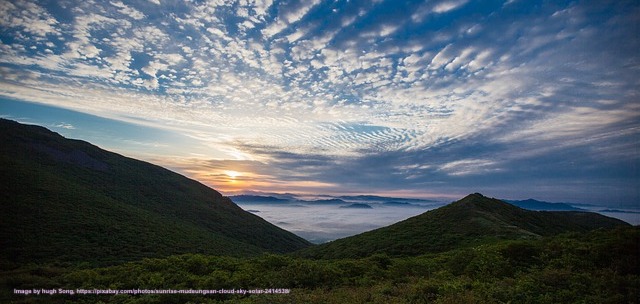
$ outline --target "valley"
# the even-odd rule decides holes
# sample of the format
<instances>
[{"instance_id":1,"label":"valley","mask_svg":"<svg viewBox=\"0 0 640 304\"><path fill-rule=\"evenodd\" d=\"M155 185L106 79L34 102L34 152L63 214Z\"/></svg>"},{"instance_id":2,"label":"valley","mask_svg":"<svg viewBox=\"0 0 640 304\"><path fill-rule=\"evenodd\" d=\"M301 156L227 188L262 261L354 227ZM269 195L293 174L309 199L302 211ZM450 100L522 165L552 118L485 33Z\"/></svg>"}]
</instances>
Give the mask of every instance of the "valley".
<instances>
[{"instance_id":1,"label":"valley","mask_svg":"<svg viewBox=\"0 0 640 304\"><path fill-rule=\"evenodd\" d=\"M452 203L427 200L361 196L309 199L260 196L227 197L195 181L160 167L103 150L86 142L67 139L44 128L0 120L0 138L5 144L0 149L2 212L0 224L0 301L10 303L187 303L436 303L569 302L634 303L640 294L640 229L620 220L581 210L561 211L538 211L526 210L501 200L474 193ZM338 228L350 232L342 237L331 231L319 237L334 236L314 244L301 237L311 238L310 231L321 231L323 220L326 228L335 228L336 221L344 224ZM289 222L268 222L260 216L271 217L276 213L289 216ZM374 220L376 227L352 220L360 217ZM288 231L282 228L298 227L307 222L308 229ZM370 216L378 209L387 216ZM316 215L314 221L301 214Z\"/></svg>"}]
</instances>

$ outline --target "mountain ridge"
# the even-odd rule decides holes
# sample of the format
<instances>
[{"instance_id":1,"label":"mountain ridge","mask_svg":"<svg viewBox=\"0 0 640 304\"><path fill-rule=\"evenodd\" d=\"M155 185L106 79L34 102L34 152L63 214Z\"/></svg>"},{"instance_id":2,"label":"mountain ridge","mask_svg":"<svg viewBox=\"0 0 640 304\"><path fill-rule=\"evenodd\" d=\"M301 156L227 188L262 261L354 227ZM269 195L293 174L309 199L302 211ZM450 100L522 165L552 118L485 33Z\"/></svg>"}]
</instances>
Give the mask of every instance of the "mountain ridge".
<instances>
[{"instance_id":1,"label":"mountain ridge","mask_svg":"<svg viewBox=\"0 0 640 304\"><path fill-rule=\"evenodd\" d=\"M246 212L218 192L198 182L156 165L126 157L97 147L85 141L68 139L43 127L23 124L1 118L0 123L0 139L4 143L0 148L0 176L4 182L0 186L0 196L4 202L0 207L0 256L7 261L18 262L42 260L85 261L89 260L99 263L112 263L150 257L157 257L183 253L198 253L243 256L269 252L284 253L310 246L309 242L269 223L254 214Z\"/></svg>"},{"instance_id":2,"label":"mountain ridge","mask_svg":"<svg viewBox=\"0 0 640 304\"><path fill-rule=\"evenodd\" d=\"M583 232L599 228L612 228L618 226L629 226L628 223L594 213L570 211L535 211L525 210L494 198L488 198L478 193L474 193L448 205L426 212L389 226L301 250L294 254L314 258L358 258L378 254L385 254L391 256L411 256L441 252L455 248L499 240L537 238L543 236L551 236L566 232Z\"/></svg>"}]
</instances>

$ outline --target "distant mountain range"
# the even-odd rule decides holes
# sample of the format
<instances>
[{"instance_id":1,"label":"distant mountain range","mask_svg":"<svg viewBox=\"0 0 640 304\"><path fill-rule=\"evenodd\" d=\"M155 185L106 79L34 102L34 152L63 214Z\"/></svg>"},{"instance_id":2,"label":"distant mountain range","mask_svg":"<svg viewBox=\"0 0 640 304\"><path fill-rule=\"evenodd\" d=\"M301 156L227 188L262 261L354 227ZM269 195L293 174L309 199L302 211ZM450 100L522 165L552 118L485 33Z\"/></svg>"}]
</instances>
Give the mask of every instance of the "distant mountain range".
<instances>
[{"instance_id":1,"label":"distant mountain range","mask_svg":"<svg viewBox=\"0 0 640 304\"><path fill-rule=\"evenodd\" d=\"M315 199L301 199L291 195L258 195L252 194L250 195L239 195L229 196L235 203L242 204L297 204L320 205L333 205L346 207L355 204L367 204L371 207L372 204L379 205L401 207L428 205L432 205L439 202L437 201L425 199L401 198L368 195L352 196L338 196L334 197L324 196L329 198Z\"/></svg>"},{"instance_id":2,"label":"distant mountain range","mask_svg":"<svg viewBox=\"0 0 640 304\"><path fill-rule=\"evenodd\" d=\"M346 196L340 196L324 199L308 200L298 199L291 195L286 196L266 195L238 195L229 197L235 202L241 204L277 204L302 203L324 205L340 205L344 207L359 203L371 205L379 205L393 207L417 207L428 204L431 205L441 202L435 200L408 198L389 197L370 195ZM587 210L579 208L567 203L556 203L541 201L533 199L528 199L524 200L503 200L503 201L524 209L538 211L587 211ZM609 212L606 209L602 212ZM617 209L616 212L622 212Z\"/></svg>"},{"instance_id":3,"label":"distant mountain range","mask_svg":"<svg viewBox=\"0 0 640 304\"><path fill-rule=\"evenodd\" d=\"M233 201L237 203L244 203L248 202L259 203L287 203L292 201L288 199L284 199L271 196L267 196L247 195L237 195L235 196L229 196L229 198Z\"/></svg>"},{"instance_id":4,"label":"distant mountain range","mask_svg":"<svg viewBox=\"0 0 640 304\"><path fill-rule=\"evenodd\" d=\"M458 247L484 243L494 240L535 238L554 235L566 232L583 232L599 228L610 228L618 226L629 226L628 223L595 213L574 211L535 211L525 210L497 199L486 197L476 192L458 201L389 226L298 251L298 255L315 258L355 258L368 256L379 253L391 256L412 256L447 251Z\"/></svg>"},{"instance_id":5,"label":"distant mountain range","mask_svg":"<svg viewBox=\"0 0 640 304\"><path fill-rule=\"evenodd\" d=\"M536 199L528 199L526 200L502 200L506 202L524 209L540 211L586 211L583 209L575 207L566 203L553 203L535 200Z\"/></svg>"},{"instance_id":6,"label":"distant mountain range","mask_svg":"<svg viewBox=\"0 0 640 304\"><path fill-rule=\"evenodd\" d=\"M640 214L640 212L638 211L621 210L619 209L602 209L598 211L600 212L607 213L621 213L636 214Z\"/></svg>"},{"instance_id":7,"label":"distant mountain range","mask_svg":"<svg viewBox=\"0 0 640 304\"><path fill-rule=\"evenodd\" d=\"M438 202L434 200L423 199L405 198L388 197L371 195L359 195L357 196L339 196L338 198L348 201L355 201L378 202L383 202L381 203L390 202L408 202L406 203L414 202L419 203L434 202Z\"/></svg>"},{"instance_id":8,"label":"distant mountain range","mask_svg":"<svg viewBox=\"0 0 640 304\"><path fill-rule=\"evenodd\" d=\"M374 208L369 205L364 203L355 203L348 205L344 206L340 206L340 208L344 208L361 209L372 209Z\"/></svg>"},{"instance_id":9,"label":"distant mountain range","mask_svg":"<svg viewBox=\"0 0 640 304\"><path fill-rule=\"evenodd\" d=\"M83 141L67 139L42 127L22 124L12 121L0 119L0 199L0 260L6 263L17 263L37 261L80 261L106 264L140 259L146 257L164 257L172 254L191 253L243 256L267 253L286 253L310 246L309 242L268 222L249 212L244 211L230 200L211 188L161 167L106 151Z\"/></svg>"}]
</instances>

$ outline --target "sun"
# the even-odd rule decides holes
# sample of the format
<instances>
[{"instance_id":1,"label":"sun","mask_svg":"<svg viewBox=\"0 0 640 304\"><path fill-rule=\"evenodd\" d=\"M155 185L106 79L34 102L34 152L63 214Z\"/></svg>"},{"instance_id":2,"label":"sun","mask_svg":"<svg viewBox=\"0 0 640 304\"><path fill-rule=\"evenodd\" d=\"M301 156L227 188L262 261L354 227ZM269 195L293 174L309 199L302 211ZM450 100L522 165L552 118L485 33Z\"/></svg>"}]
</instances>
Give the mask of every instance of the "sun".
<instances>
[{"instance_id":1,"label":"sun","mask_svg":"<svg viewBox=\"0 0 640 304\"><path fill-rule=\"evenodd\" d=\"M240 173L236 171L228 170L226 171L225 172L225 173L229 178L234 179L240 175Z\"/></svg>"}]
</instances>

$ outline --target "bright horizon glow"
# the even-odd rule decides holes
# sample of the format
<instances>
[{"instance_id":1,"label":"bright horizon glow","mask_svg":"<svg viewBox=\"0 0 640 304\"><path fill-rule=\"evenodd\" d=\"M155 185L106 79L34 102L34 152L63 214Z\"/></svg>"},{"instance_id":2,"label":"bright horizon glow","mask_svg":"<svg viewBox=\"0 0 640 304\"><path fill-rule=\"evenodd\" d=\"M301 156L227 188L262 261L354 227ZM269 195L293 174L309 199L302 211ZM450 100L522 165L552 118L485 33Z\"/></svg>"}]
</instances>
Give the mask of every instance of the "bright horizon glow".
<instances>
[{"instance_id":1,"label":"bright horizon glow","mask_svg":"<svg viewBox=\"0 0 640 304\"><path fill-rule=\"evenodd\" d=\"M236 177L240 176L240 173L235 171L234 171L229 170L225 171L225 173L228 177L232 179L236 179Z\"/></svg>"},{"instance_id":2,"label":"bright horizon glow","mask_svg":"<svg viewBox=\"0 0 640 304\"><path fill-rule=\"evenodd\" d=\"M85 139L103 148L168 167L224 193L259 192L288 192L310 194L405 194L412 197L459 197L475 192L503 198L600 203L608 205L637 205L640 199L640 35L637 19L640 6L637 2L513 1L352 1L208 1L17 1L0 2L0 117L42 125L71 138Z\"/></svg>"}]
</instances>

